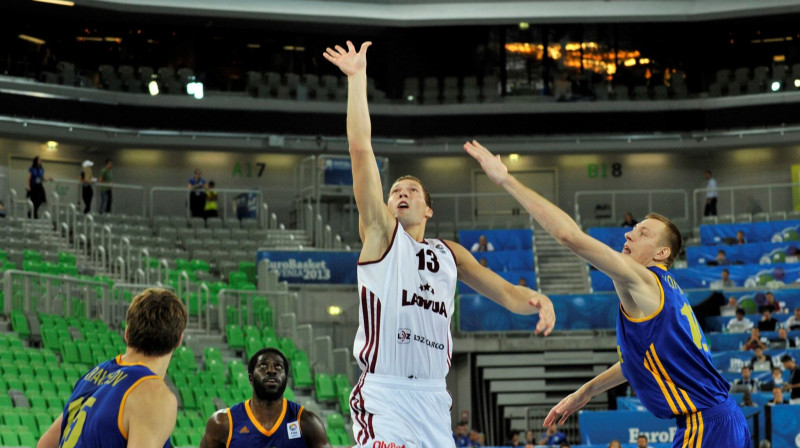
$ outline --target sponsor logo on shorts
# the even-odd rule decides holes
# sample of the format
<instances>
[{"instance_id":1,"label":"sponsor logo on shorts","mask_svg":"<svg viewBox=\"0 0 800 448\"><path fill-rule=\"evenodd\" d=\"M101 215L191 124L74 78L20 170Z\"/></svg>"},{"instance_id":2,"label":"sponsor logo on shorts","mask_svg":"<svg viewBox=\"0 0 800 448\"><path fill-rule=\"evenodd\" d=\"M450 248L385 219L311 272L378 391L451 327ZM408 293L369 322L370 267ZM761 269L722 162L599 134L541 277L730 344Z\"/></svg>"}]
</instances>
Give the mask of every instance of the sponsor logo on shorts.
<instances>
[{"instance_id":1,"label":"sponsor logo on shorts","mask_svg":"<svg viewBox=\"0 0 800 448\"><path fill-rule=\"evenodd\" d=\"M399 445L395 444L394 442L376 441L372 444L372 448L405 448L405 444Z\"/></svg>"},{"instance_id":2,"label":"sponsor logo on shorts","mask_svg":"<svg viewBox=\"0 0 800 448\"><path fill-rule=\"evenodd\" d=\"M402 329L398 330L397 338L397 342L402 344L406 344L410 343L412 335L411 331L408 329Z\"/></svg>"}]
</instances>

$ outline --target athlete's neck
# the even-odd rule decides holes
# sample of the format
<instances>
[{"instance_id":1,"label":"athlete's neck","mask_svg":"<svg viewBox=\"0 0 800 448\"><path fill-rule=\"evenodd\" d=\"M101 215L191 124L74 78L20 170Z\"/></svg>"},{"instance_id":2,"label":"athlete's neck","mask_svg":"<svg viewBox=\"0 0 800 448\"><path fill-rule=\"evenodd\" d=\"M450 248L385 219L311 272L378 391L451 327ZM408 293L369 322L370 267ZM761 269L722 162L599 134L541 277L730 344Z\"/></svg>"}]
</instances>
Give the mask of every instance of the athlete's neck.
<instances>
[{"instance_id":1,"label":"athlete's neck","mask_svg":"<svg viewBox=\"0 0 800 448\"><path fill-rule=\"evenodd\" d=\"M130 347L129 346L121 358L123 363L130 364L143 364L156 374L162 377L166 375L172 353L166 355L154 357L152 356L147 356L136 350Z\"/></svg>"},{"instance_id":2,"label":"athlete's neck","mask_svg":"<svg viewBox=\"0 0 800 448\"><path fill-rule=\"evenodd\" d=\"M411 236L415 241L420 242L424 241L425 234L425 230L426 226L424 222L420 224L410 224L407 226L403 223L403 228L405 232Z\"/></svg>"},{"instance_id":3,"label":"athlete's neck","mask_svg":"<svg viewBox=\"0 0 800 448\"><path fill-rule=\"evenodd\" d=\"M273 426L283 411L284 396L282 396L275 400L264 400L259 398L254 394L250 401L250 406L253 413L256 418L264 427L269 428Z\"/></svg>"}]
</instances>

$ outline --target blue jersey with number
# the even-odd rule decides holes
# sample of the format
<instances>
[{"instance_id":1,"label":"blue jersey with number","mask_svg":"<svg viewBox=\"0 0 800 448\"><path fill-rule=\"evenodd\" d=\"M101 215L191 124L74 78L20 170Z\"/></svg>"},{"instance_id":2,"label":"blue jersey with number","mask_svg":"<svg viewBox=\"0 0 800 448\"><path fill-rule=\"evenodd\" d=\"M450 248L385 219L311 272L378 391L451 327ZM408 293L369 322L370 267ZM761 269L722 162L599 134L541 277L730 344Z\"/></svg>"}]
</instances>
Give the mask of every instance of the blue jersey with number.
<instances>
[{"instance_id":1,"label":"blue jersey with number","mask_svg":"<svg viewBox=\"0 0 800 448\"><path fill-rule=\"evenodd\" d=\"M617 339L619 355L623 374L636 392L642 403L651 413L660 418L671 418L704 410L724 402L728 396L729 385L713 366L710 352L703 333L685 295L672 277L663 266L647 267L657 279L661 295L661 305L653 315L638 319L630 318L621 307L617 323Z\"/></svg>"},{"instance_id":2,"label":"blue jersey with number","mask_svg":"<svg viewBox=\"0 0 800 448\"><path fill-rule=\"evenodd\" d=\"M235 405L227 410L229 425L228 448L308 448L302 435L300 424L300 417L303 411L304 407L297 403L284 399L281 414L272 428L266 429L258 422L252 411L249 400Z\"/></svg>"},{"instance_id":3,"label":"blue jersey with number","mask_svg":"<svg viewBox=\"0 0 800 448\"><path fill-rule=\"evenodd\" d=\"M124 363L118 355L117 357L95 367L79 379L64 409L59 447L68 448L123 448L127 446L127 433L122 424L122 414L125 402L130 392L145 380L162 379L143 364ZM167 440L164 448L170 448L169 440Z\"/></svg>"}]
</instances>

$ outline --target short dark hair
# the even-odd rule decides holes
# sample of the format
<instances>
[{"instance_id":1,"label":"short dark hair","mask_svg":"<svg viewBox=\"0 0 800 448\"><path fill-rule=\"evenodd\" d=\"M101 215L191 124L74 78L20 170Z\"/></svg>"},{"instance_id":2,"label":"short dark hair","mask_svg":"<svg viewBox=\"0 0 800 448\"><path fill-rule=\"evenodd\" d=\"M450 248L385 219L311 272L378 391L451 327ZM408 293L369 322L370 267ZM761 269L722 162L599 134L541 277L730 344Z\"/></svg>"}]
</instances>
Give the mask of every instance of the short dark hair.
<instances>
[{"instance_id":1,"label":"short dark hair","mask_svg":"<svg viewBox=\"0 0 800 448\"><path fill-rule=\"evenodd\" d=\"M432 200L430 194L428 190L425 186L420 179L412 175L405 175L396 179L392 185L394 185L399 182L403 180L411 180L419 183L423 190L425 200L427 207L432 207Z\"/></svg>"},{"instance_id":2,"label":"short dark hair","mask_svg":"<svg viewBox=\"0 0 800 448\"><path fill-rule=\"evenodd\" d=\"M662 237L662 242L668 246L671 251L670 255L665 262L667 268L671 267L680 252L682 245L682 237L679 229L674 223L665 216L658 213L650 213L644 218L649 219L655 219L665 224L667 230Z\"/></svg>"},{"instance_id":3,"label":"short dark hair","mask_svg":"<svg viewBox=\"0 0 800 448\"><path fill-rule=\"evenodd\" d=\"M111 160L113 159L108 158L106 158L104 163L107 164L114 161Z\"/></svg>"},{"instance_id":4,"label":"short dark hair","mask_svg":"<svg viewBox=\"0 0 800 448\"><path fill-rule=\"evenodd\" d=\"M161 356L172 352L177 346L185 329L188 316L185 306L172 291L159 288L148 288L135 297L128 308L126 319L127 345L132 348L141 352L146 356Z\"/></svg>"},{"instance_id":5,"label":"short dark hair","mask_svg":"<svg viewBox=\"0 0 800 448\"><path fill-rule=\"evenodd\" d=\"M211 180L210 182L209 180L209 186L213 188L214 186L215 188L215 181Z\"/></svg>"},{"instance_id":6,"label":"short dark hair","mask_svg":"<svg viewBox=\"0 0 800 448\"><path fill-rule=\"evenodd\" d=\"M705 169L705 173L711 175L712 175L712 171L707 169L706 171Z\"/></svg>"},{"instance_id":7,"label":"short dark hair","mask_svg":"<svg viewBox=\"0 0 800 448\"><path fill-rule=\"evenodd\" d=\"M788 354L784 354L780 359L781 362L793 362L794 360L792 356Z\"/></svg>"},{"instance_id":8,"label":"short dark hair","mask_svg":"<svg viewBox=\"0 0 800 448\"><path fill-rule=\"evenodd\" d=\"M259 357L265 354L272 353L277 354L282 360L284 364L286 373L288 379L290 372L290 364L286 356L279 350L271 347L266 347L268 348L263 348L258 351L249 359L248 364L248 374L252 375L255 369L256 363Z\"/></svg>"},{"instance_id":9,"label":"short dark hair","mask_svg":"<svg viewBox=\"0 0 800 448\"><path fill-rule=\"evenodd\" d=\"M647 436L643 434L640 433L637 439L644 438L644 439L649 441Z\"/></svg>"},{"instance_id":10,"label":"short dark hair","mask_svg":"<svg viewBox=\"0 0 800 448\"><path fill-rule=\"evenodd\" d=\"M735 314L742 314L742 315L746 314L744 309L740 307L735 310Z\"/></svg>"}]
</instances>

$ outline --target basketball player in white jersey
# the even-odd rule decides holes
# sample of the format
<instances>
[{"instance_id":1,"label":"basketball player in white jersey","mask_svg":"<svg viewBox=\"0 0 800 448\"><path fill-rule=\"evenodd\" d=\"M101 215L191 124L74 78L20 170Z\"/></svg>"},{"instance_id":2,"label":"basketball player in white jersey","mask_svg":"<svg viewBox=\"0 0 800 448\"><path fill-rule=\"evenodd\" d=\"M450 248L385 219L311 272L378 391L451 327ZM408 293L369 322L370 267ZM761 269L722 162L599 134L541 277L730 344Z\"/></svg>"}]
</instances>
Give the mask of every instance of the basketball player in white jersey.
<instances>
[{"instance_id":1,"label":"basketball player in white jersey","mask_svg":"<svg viewBox=\"0 0 800 448\"><path fill-rule=\"evenodd\" d=\"M429 194L419 180L412 176L401 177L391 186L388 203L384 202L381 181L371 143L371 126L367 102L366 52L371 42L365 42L358 51L349 40L346 49L339 46L327 49L324 56L348 76L347 130L352 164L354 193L359 212L359 230L363 245L358 264L360 307L359 327L354 344L354 354L363 372L351 395L350 403L356 446L374 448L453 448L450 413L452 401L446 389L445 379L450 367L452 348L450 321L453 313L457 278L511 311L520 314L540 313L534 333L548 335L555 325L555 314L549 298L527 288L513 285L479 264L469 251L455 242L424 238L426 223L433 215Z\"/></svg>"}]
</instances>

